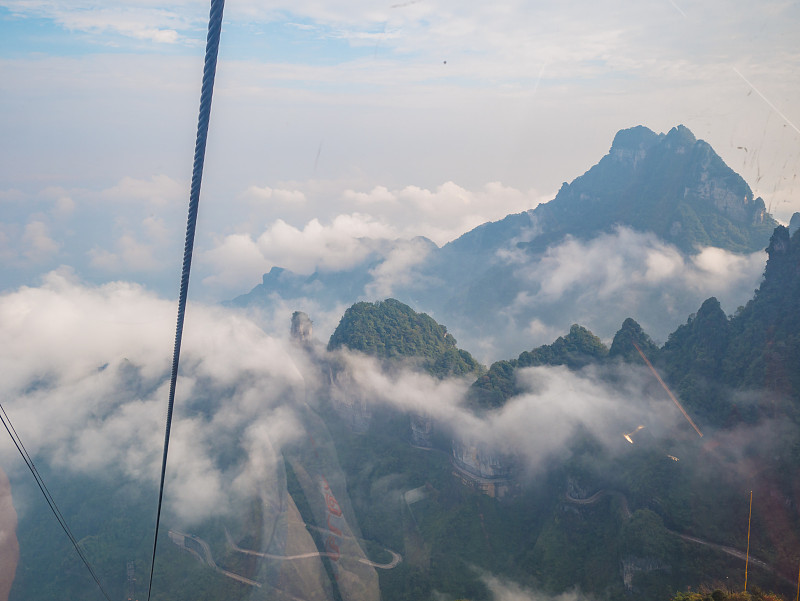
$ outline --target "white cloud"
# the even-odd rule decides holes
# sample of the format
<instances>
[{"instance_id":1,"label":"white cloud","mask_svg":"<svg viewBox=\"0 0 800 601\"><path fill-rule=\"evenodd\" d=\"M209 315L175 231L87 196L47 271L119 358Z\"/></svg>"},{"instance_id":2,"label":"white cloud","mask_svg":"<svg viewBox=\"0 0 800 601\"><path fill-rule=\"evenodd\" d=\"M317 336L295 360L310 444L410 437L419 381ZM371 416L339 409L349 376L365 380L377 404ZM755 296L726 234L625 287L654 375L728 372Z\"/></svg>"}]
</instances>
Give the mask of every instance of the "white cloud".
<instances>
[{"instance_id":1,"label":"white cloud","mask_svg":"<svg viewBox=\"0 0 800 601\"><path fill-rule=\"evenodd\" d=\"M175 314L174 303L163 300L135 285L119 282L98 286L83 285L67 270L49 273L40 287L27 287L0 295L0 335L6 343L0 349L0 393L9 401L4 404L31 452L41 456L58 468L90 473L120 469L125 479L153 486L159 473L163 411L167 393ZM305 399L312 399L319 382L318 366L281 336L269 335L239 312L191 303L188 308L173 432L168 508L181 519L190 523L232 509L238 494L250 494L262 481L273 477L272 470L283 446L301 437ZM578 427L591 433L612 452L626 445L621 434L643 423L656 435L688 427L671 402L652 386L652 375L644 369L627 366L589 367L575 373L563 367L538 367L518 370L516 383L522 392L500 409L480 419L463 405L470 378L442 380L407 369L384 371L376 360L356 353L338 352L350 372L347 394L356 394L372 403L386 404L406 412L425 412L463 439L518 456L527 472L535 473L546 467L553 454L564 453ZM289 306L273 325L283 333L288 332Z\"/></svg>"},{"instance_id":2,"label":"white cloud","mask_svg":"<svg viewBox=\"0 0 800 601\"><path fill-rule=\"evenodd\" d=\"M303 203L307 200L305 194L299 190L275 189L268 186L260 187L254 185L247 188L244 194L245 197L255 201L262 202L272 200L281 203Z\"/></svg>"},{"instance_id":3,"label":"white cloud","mask_svg":"<svg viewBox=\"0 0 800 601\"><path fill-rule=\"evenodd\" d=\"M216 247L203 255L204 260L214 268L215 273L204 280L207 285L251 285L272 267L276 265L299 273L310 274L316 269L327 270L345 269L360 263L377 245L376 240L395 237L395 232L392 227L363 214L355 213L348 215L338 215L327 225L313 218L301 230L280 219L274 223L256 239L246 234L232 234L223 238Z\"/></svg>"},{"instance_id":4,"label":"white cloud","mask_svg":"<svg viewBox=\"0 0 800 601\"><path fill-rule=\"evenodd\" d=\"M365 293L368 298L376 298L380 299L392 296L394 290L398 287L406 288L413 284L421 284L412 268L423 262L432 249L432 244L422 239L416 238L408 241L402 240L397 242L381 263L369 272L373 279L365 288Z\"/></svg>"},{"instance_id":5,"label":"white cloud","mask_svg":"<svg viewBox=\"0 0 800 601\"><path fill-rule=\"evenodd\" d=\"M57 198L54 205L53 213L57 218L67 216L74 212L76 205L75 201L70 196L62 195Z\"/></svg>"},{"instance_id":6,"label":"white cloud","mask_svg":"<svg viewBox=\"0 0 800 601\"><path fill-rule=\"evenodd\" d=\"M123 273L160 273L180 260L178 247L173 242L173 235L162 217L151 215L141 220L139 224L122 219L118 220L117 228L123 230L113 242L113 250L97 246L87 251L90 267L107 275L114 274L118 276ZM166 261L164 255L168 250L173 252L170 256L174 261Z\"/></svg>"},{"instance_id":7,"label":"white cloud","mask_svg":"<svg viewBox=\"0 0 800 601\"><path fill-rule=\"evenodd\" d=\"M723 295L728 291L739 288L744 284L752 282L754 274L761 275L766 257L766 253L760 252L744 255L729 252L719 248L711 247L705 247L697 254L691 257L691 268L685 276L696 290L720 290Z\"/></svg>"},{"instance_id":8,"label":"white cloud","mask_svg":"<svg viewBox=\"0 0 800 601\"><path fill-rule=\"evenodd\" d=\"M47 224L39 220L35 220L28 223L25 228L22 240L24 245L23 250L24 256L29 260L35 263L40 263L49 260L58 252L60 245L50 237L50 229Z\"/></svg>"},{"instance_id":9,"label":"white cloud","mask_svg":"<svg viewBox=\"0 0 800 601\"><path fill-rule=\"evenodd\" d=\"M273 264L270 260L264 257L255 240L249 234L232 234L227 236L212 249L202 255L202 260L211 267L213 274L204 278L203 284L210 287L223 288L232 290L238 288L243 289L258 283L261 275L269 271Z\"/></svg>"},{"instance_id":10,"label":"white cloud","mask_svg":"<svg viewBox=\"0 0 800 601\"><path fill-rule=\"evenodd\" d=\"M345 182L309 182L284 188L249 186L244 196L263 208L270 205L266 201L280 198L293 205L306 204L310 210L329 211L330 196L340 195L345 205L351 206L355 212L334 214L328 222L318 218L310 219L302 228L292 225L282 218L275 219L263 232L252 232L254 216L235 228L240 231L216 239L212 249L203 253L204 264L212 271L202 282L213 289L229 289L233 295L255 285L272 266L279 266L298 273L309 274L316 270L338 270L353 267L375 251L392 253L372 272L376 280L367 291L368 295L383 296L398 286L409 284L410 267L422 261L430 246L414 237L424 236L441 245L489 220L500 219L510 212L520 212L534 207L541 201L531 192L523 192L496 182L486 184L477 190L470 190L448 181L432 190L412 185L395 191L379 185L366 192L357 191ZM278 209L268 214L281 214Z\"/></svg>"},{"instance_id":11,"label":"white cloud","mask_svg":"<svg viewBox=\"0 0 800 601\"><path fill-rule=\"evenodd\" d=\"M749 298L763 270L766 255L762 252L742 255L716 248L705 248L686 260L676 248L660 240L653 234L642 234L621 226L615 233L601 235L587 242L571 238L549 249L540 261L527 264L518 271L521 278L536 284L538 290L525 292L517 301L520 306L538 303L555 303L567 300L585 307L580 313L590 311L590 306L603 307L610 301L623 306L634 316L645 309L640 304L643 299L652 300L653 294L683 298L690 294L693 302L701 301L708 296L716 295L724 302L730 299L740 302Z\"/></svg>"},{"instance_id":12,"label":"white cloud","mask_svg":"<svg viewBox=\"0 0 800 601\"><path fill-rule=\"evenodd\" d=\"M524 192L497 182L490 182L476 190L469 190L451 181L447 181L433 189L410 185L398 190L390 190L384 186L377 186L368 192L358 192L352 189L345 190L342 195L344 200L352 202L375 215L380 215L395 226L405 237L426 236L438 245L443 245L483 223L500 219L511 213L515 213L535 208L544 199L533 191Z\"/></svg>"},{"instance_id":13,"label":"white cloud","mask_svg":"<svg viewBox=\"0 0 800 601\"><path fill-rule=\"evenodd\" d=\"M743 255L716 248L705 248L690 256L684 256L674 247L653 235L619 227L615 232L601 235L587 241L569 237L559 244L550 247L541 258L534 260L517 247L498 255L510 268L505 294L513 299L495 313L490 326L480 332L469 322L465 328L457 318L447 324L465 348L476 351L483 360L494 360L516 356L519 352L552 342L556 337L565 333L573 323L581 324L608 342L627 317L633 317L656 341L662 341L709 297L716 297L726 312L732 313L751 298L761 279L766 259L764 251Z\"/></svg>"},{"instance_id":14,"label":"white cloud","mask_svg":"<svg viewBox=\"0 0 800 601\"><path fill-rule=\"evenodd\" d=\"M41 17L52 19L68 30L90 33L99 36L110 34L120 35L139 40L168 44L189 41L184 37L187 30L197 36L203 25L203 14L193 6L192 2L170 2L167 9L151 2L124 2L111 6L91 0L80 0L66 3L55 0L37 0L32 2L21 0L6 0L1 4L15 15Z\"/></svg>"},{"instance_id":15,"label":"white cloud","mask_svg":"<svg viewBox=\"0 0 800 601\"><path fill-rule=\"evenodd\" d=\"M40 287L23 288L0 296L0 333L6 342L0 352L0 385L5 407L31 454L42 456L54 467L93 474L121 471L123 479L151 487L158 479L176 307L134 285L120 282L97 287L83 286L67 271L49 273ZM230 311L190 303L187 315L171 447L167 505L182 520L190 522L230 510L236 492L232 483L241 489L254 479L268 477L275 455L247 455L273 445L277 449L299 433L294 409L304 400L302 371L307 371L284 341L268 336L251 322ZM235 450L241 437L243 463L220 465L220 452Z\"/></svg>"},{"instance_id":16,"label":"white cloud","mask_svg":"<svg viewBox=\"0 0 800 601\"><path fill-rule=\"evenodd\" d=\"M120 236L115 245L116 253L97 247L88 252L91 267L110 274L118 274L122 272L151 272L163 269L165 263L156 255L157 245L144 243L136 239L132 234L127 233ZM156 229L154 233L158 233L158 223L149 226Z\"/></svg>"},{"instance_id":17,"label":"white cloud","mask_svg":"<svg viewBox=\"0 0 800 601\"><path fill-rule=\"evenodd\" d=\"M341 353L348 366L349 377L343 394L356 395L370 402L388 404L403 411L429 414L440 427L447 428L456 437L499 453L519 458L524 473L535 474L545 469L556 455L565 453L578 428L590 433L612 453L624 447L623 433L645 423L656 435L685 427L680 414L664 395L653 396L652 375L643 367L620 366L588 367L576 372L563 367L544 366L520 369L516 372L517 385L522 392L508 400L503 407L479 418L463 405L470 379L441 380L409 369L386 372L371 358L355 353Z\"/></svg>"},{"instance_id":18,"label":"white cloud","mask_svg":"<svg viewBox=\"0 0 800 601\"><path fill-rule=\"evenodd\" d=\"M526 336L532 341L541 341L546 344L554 340L564 333L559 328L546 324L539 319L534 318L526 325Z\"/></svg>"},{"instance_id":19,"label":"white cloud","mask_svg":"<svg viewBox=\"0 0 800 601\"><path fill-rule=\"evenodd\" d=\"M766 257L763 252L741 255L714 248L701 249L697 254L688 257L653 235L622 228L585 242L570 237L547 251L542 258L533 261L511 241L512 251L498 253L513 269L506 283L515 296L506 306L499 307L491 322L493 327L481 332L472 327L462 327L463 319L456 315L444 320L464 346L488 361L516 355L522 350L550 342L578 322L608 340L626 317L634 317L655 339L662 340L709 296L716 296L729 313L749 299L761 276ZM312 221L302 231L281 221L258 239L245 234L230 235L204 257L214 273L205 280L206 285L242 292L252 287L275 265L308 274L314 269L335 270L353 267L373 251L383 260L368 271L372 278L361 293L366 298L372 299L404 294L414 297L414 289L438 285L425 279L421 269L432 246L422 239L384 241L359 236L374 226L376 234L385 234L389 227L354 215L347 220L336 219L328 226Z\"/></svg>"},{"instance_id":20,"label":"white cloud","mask_svg":"<svg viewBox=\"0 0 800 601\"><path fill-rule=\"evenodd\" d=\"M351 200L359 204L365 205L388 204L396 204L397 200L396 193L391 192L384 186L376 186L368 192L359 192L349 189L344 191L343 196L346 200Z\"/></svg>"},{"instance_id":21,"label":"white cloud","mask_svg":"<svg viewBox=\"0 0 800 601\"><path fill-rule=\"evenodd\" d=\"M145 232L152 241L159 244L163 244L167 243L169 235L169 231L163 219L153 216L149 216L143 220L142 225Z\"/></svg>"},{"instance_id":22,"label":"white cloud","mask_svg":"<svg viewBox=\"0 0 800 601\"><path fill-rule=\"evenodd\" d=\"M281 220L276 221L269 229L259 236L257 243L265 256L279 258L276 262L302 273L309 273L318 267L324 269L340 269L350 267L361 261L370 250L369 239L392 238L395 234L393 228L367 215L356 213L348 215L338 215L328 226L315 219L309 221L302 230L294 227Z\"/></svg>"},{"instance_id":23,"label":"white cloud","mask_svg":"<svg viewBox=\"0 0 800 601\"><path fill-rule=\"evenodd\" d=\"M766 10L757 5L681 2L686 19L666 0L647 9L579 3L564 7L510 1L493 6L435 0L395 8L358 1L327 5L311 2L269 4L248 0L226 6L227 33L234 36L219 69L204 190L223 205L207 223L212 241L246 233L254 240L279 219L301 230L314 219L326 225L339 215L361 213L391 228L393 237L427 236L440 245L483 222L533 207L561 183L580 174L606 151L616 129L640 123L663 132L681 121L709 141L785 221L800 205L794 190L800 158L796 135L731 68L733 64L791 120L798 50L790 42L798 8L789 4ZM200 54L145 45L135 40L175 32L182 39L202 40L207 8L191 1L123 0L112 7L90 0L3 1L16 16L50 19L57 25L82 32L81 41L122 44L122 52L55 57L30 42L30 54L1 60L0 115L14 149L0 164L0 176L7 188L35 198L35 185L62 186L78 214L87 197L118 200L129 209L140 204L186 206L187 140L193 139ZM321 43L323 51L270 53L249 44L268 28L277 28L300 50ZM49 222L52 237L74 256L96 245L118 255L107 241L87 241L80 231L70 240ZM212 272L207 294L230 296L242 290L221 291L222 281L245 282ZM316 194L310 177L349 182ZM101 233L109 228L95 216L91 224ZM61 218L71 209L66 199L58 211ZM73 252L79 238L88 248ZM723 9L725 21L709 17ZM316 165L321 138L326 142Z\"/></svg>"},{"instance_id":24,"label":"white cloud","mask_svg":"<svg viewBox=\"0 0 800 601\"><path fill-rule=\"evenodd\" d=\"M177 202L185 198L188 205L188 195L189 185L162 174L153 176L148 180L135 178L128 176L123 177L116 185L101 192L102 198L124 202L138 202L151 203L155 205L163 205Z\"/></svg>"}]
</instances>

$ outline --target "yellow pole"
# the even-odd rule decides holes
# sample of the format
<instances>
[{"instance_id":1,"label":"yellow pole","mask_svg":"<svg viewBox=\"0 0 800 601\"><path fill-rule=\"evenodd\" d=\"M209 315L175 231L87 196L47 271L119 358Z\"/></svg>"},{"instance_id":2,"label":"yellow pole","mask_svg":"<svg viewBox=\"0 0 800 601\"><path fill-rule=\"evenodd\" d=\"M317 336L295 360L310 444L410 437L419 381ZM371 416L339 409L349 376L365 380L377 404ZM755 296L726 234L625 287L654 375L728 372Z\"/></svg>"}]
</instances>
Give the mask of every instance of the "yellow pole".
<instances>
[{"instance_id":1,"label":"yellow pole","mask_svg":"<svg viewBox=\"0 0 800 601\"><path fill-rule=\"evenodd\" d=\"M752 512L752 489L750 492L750 505L748 521L747 547L746 559L745 576L744 592L747 593L747 581L748 573L749 555L750 533L750 528Z\"/></svg>"},{"instance_id":2,"label":"yellow pole","mask_svg":"<svg viewBox=\"0 0 800 601\"><path fill-rule=\"evenodd\" d=\"M800 601L800 572L799 570L798 577L798 585L797 590L796 601Z\"/></svg>"}]
</instances>

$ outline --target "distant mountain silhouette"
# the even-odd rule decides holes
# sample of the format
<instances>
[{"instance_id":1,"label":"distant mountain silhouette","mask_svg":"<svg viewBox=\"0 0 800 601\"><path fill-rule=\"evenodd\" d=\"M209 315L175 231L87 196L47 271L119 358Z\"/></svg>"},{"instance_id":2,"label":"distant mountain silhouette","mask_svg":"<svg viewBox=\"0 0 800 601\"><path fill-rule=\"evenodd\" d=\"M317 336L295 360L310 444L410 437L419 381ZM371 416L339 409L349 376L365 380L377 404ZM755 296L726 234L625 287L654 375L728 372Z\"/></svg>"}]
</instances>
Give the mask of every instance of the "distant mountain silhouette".
<instances>
[{"instance_id":1,"label":"distant mountain silhouette","mask_svg":"<svg viewBox=\"0 0 800 601\"><path fill-rule=\"evenodd\" d=\"M270 304L275 299L311 299L319 307L392 296L447 324L466 345L474 345L478 337L492 338L488 345L507 355L512 348L531 348L522 336L535 323L551 332L560 331L574 321L580 321L602 336L611 336L625 316L636 313L647 331L663 338L702 297L679 294L677 299L653 285L626 295L619 307L605 306L599 313L591 301L593 282L574 282L567 299L541 295L544 274L539 271L543 257L562 244L590 244L604 236L611 238L630 231L624 244L669 244L688 261L704 247L712 246L740 254L763 250L777 222L767 213L763 199L755 197L746 182L725 164L706 141L698 140L685 126L677 126L665 134L657 134L642 125L618 132L607 155L583 175L563 185L554 199L529 210L476 228L440 248L427 239L373 241L374 252L356 267L341 271L318 271L308 277L274 267L252 291L230 302L237 306ZM405 276L378 292L372 282L392 251L401 247L414 252L419 261L407 269ZM648 313L639 312L638 307L648 307Z\"/></svg>"}]
</instances>

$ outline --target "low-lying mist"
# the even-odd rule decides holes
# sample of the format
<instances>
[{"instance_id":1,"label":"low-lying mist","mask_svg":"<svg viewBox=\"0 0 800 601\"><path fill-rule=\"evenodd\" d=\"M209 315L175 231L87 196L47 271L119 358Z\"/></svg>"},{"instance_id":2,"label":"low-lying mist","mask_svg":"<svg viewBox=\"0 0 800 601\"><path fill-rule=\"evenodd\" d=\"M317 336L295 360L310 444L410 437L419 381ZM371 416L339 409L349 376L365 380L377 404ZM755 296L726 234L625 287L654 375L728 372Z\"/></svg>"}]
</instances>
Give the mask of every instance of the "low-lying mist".
<instances>
[{"instance_id":1,"label":"low-lying mist","mask_svg":"<svg viewBox=\"0 0 800 601\"><path fill-rule=\"evenodd\" d=\"M119 282L97 287L82 284L64 272L52 272L38 288L28 287L0 296L0 328L6 341L0 366L4 405L33 456L44 460L59 469L97 475L120 470L126 479L154 486L159 472L175 311L173 303L156 297L139 286ZM325 351L306 352L288 340L288 314L282 334L271 336L234 310L191 304L188 310L168 469L167 505L180 519L192 522L226 511L237 494L254 490L254 483L273 467L284 445L304 437L302 412L314 405L329 376L318 364ZM349 373L347 394L404 412L427 414L453 437L518 457L526 474L541 472L551 458L565 454L578 428L613 448L624 442L623 435L641 425L660 435L689 427L644 367L615 365L572 371L560 366L519 369L517 387L522 391L501 409L479 417L465 402L470 382L466 379L438 379L410 368L384 369L380 363L359 353L339 352L335 355ZM17 478L22 470L9 443L3 446L4 463Z\"/></svg>"},{"instance_id":2,"label":"low-lying mist","mask_svg":"<svg viewBox=\"0 0 800 601\"><path fill-rule=\"evenodd\" d=\"M759 487L777 499L772 514L790 524L793 519L783 500L793 493L775 484L780 465L788 465L796 428L785 422L767 421L714 430L699 422L706 436L701 440L645 366L603 361L574 371L562 366L523 367L515 371L516 393L500 409L478 410L470 396L471 378L436 378L407 363L386 363L347 349L328 352L319 341L298 342L289 338L289 311L282 324L274 317L275 332L267 333L238 310L192 303L188 308L169 459L165 501L168 527L192 529L217 517L243 537L242 510L250 499L258 499L272 516L284 515L294 505L286 499L288 464L314 505L318 478L330 484L356 538L359 534L359 504L375 496L394 508L414 484L402 476L402 464L368 482L369 496L349 501L348 483L338 461L330 403L363 403L367 417L385 410L402 417L425 416L443 439L512 460L516 477L523 487L536 482L555 466L567 464L578 451L577 461L602 477L576 483L586 496L615 483L614 464L637 449L645 449L667 466L687 464L689 481L701 488L713 484ZM174 303L124 281L94 287L76 280L68 270L49 273L38 287L25 287L0 296L0 333L6 342L0 351L0 387L4 407L36 462L58 472L141 489L155 494L159 475L175 313ZM551 597L489 574L482 581L497 601L524 599L583 599L579 592ZM12 485L29 476L9 442L0 445L0 455ZM29 493L13 498L21 522L36 511ZM757 403L757 391L737 393L737 404ZM784 541L777 521L762 528ZM367 451L362 458L366 475L374 458ZM431 451L453 453L448 442ZM581 442L589 440L594 450L588 453ZM630 493L649 500L647 490ZM693 511L705 516L705 505Z\"/></svg>"},{"instance_id":3,"label":"low-lying mist","mask_svg":"<svg viewBox=\"0 0 800 601\"><path fill-rule=\"evenodd\" d=\"M570 237L551 247L537 260L512 246L498 254L498 262L510 269L517 290L511 303L496 308L499 318L491 318L492 329L478 334L466 324L445 322L465 348L475 349L477 356L494 360L516 356L520 352L551 341L568 329L572 323L579 323L604 339L610 339L627 317L634 317L651 336L662 341L710 296L718 298L726 312L731 313L750 299L762 276L767 254L762 251L744 255L713 247L698 248L696 254L688 256L651 233L638 232L625 227L586 241Z\"/></svg>"}]
</instances>

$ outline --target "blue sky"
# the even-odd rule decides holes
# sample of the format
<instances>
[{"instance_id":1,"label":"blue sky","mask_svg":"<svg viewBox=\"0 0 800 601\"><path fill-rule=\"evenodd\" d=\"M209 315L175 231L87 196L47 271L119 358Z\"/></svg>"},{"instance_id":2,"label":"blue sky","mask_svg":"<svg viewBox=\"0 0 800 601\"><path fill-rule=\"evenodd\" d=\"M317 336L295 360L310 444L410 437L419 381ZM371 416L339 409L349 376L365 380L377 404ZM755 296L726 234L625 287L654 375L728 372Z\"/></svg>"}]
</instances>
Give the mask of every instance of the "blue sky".
<instances>
[{"instance_id":1,"label":"blue sky","mask_svg":"<svg viewBox=\"0 0 800 601\"><path fill-rule=\"evenodd\" d=\"M559 5L507 0L490 4L439 0L379 4L359 0L331 3L238 1L227 4L210 135L196 261L195 293L207 301L228 298L250 289L273 264L304 271L347 266L364 254L359 238L428 236L440 245L477 225L552 199L562 182L574 179L604 156L617 130L641 124L661 132L681 123L710 143L784 222L800 207L796 177L800 165L799 54L796 38L800 9L792 2L613 1ZM66 265L87 281L132 280L170 295L179 260L193 144L208 4L200 0L123 0L110 5L92 0L0 0L0 251L5 289L36 282L46 272Z\"/></svg>"}]
</instances>

